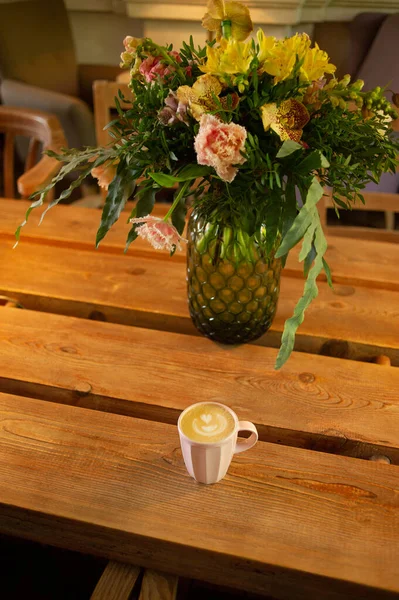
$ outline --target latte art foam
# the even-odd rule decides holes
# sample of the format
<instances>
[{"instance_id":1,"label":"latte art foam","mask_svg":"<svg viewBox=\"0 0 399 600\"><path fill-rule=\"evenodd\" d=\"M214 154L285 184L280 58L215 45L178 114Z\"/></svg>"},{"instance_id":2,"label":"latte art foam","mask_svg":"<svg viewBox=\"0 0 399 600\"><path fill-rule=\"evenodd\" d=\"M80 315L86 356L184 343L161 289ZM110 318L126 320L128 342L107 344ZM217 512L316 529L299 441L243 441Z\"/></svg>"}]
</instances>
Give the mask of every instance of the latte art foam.
<instances>
[{"instance_id":1,"label":"latte art foam","mask_svg":"<svg viewBox=\"0 0 399 600\"><path fill-rule=\"evenodd\" d=\"M235 421L231 413L222 406L210 402L205 404L195 405L184 414L180 422L181 429L186 436L194 441L206 443L218 442L229 436L234 431L235 425Z\"/></svg>"}]
</instances>

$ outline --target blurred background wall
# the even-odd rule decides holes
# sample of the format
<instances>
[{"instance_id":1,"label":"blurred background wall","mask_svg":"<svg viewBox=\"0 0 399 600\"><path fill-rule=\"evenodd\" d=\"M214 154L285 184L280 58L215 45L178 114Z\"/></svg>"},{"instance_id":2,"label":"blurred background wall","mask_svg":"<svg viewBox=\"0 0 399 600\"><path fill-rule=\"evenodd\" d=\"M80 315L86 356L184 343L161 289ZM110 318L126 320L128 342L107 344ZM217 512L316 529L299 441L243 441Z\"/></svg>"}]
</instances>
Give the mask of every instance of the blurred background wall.
<instances>
[{"instance_id":1,"label":"blurred background wall","mask_svg":"<svg viewBox=\"0 0 399 600\"><path fill-rule=\"evenodd\" d=\"M119 55L121 38L128 29L131 35L142 35L152 37L162 44L169 42L178 45L191 34L198 43L204 43L207 34L201 27L200 22L206 1L192 0L65 0L76 44L77 54L80 63L91 64L115 64ZM347 53L349 23L360 13L373 12L388 14L399 11L399 0L252 0L248 3L256 27L261 25L267 34L282 37L298 31L305 31L323 39L323 44L331 46L338 56ZM87 34L90 29L90 41Z\"/></svg>"}]
</instances>

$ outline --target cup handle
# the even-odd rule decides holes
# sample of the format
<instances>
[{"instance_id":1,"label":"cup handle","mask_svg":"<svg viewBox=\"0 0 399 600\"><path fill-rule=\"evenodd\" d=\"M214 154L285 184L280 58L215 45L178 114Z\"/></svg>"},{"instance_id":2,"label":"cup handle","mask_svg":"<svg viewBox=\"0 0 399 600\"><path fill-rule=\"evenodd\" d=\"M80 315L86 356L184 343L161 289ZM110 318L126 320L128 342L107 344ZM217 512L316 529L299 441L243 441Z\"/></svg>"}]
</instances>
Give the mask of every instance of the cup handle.
<instances>
[{"instance_id":1,"label":"cup handle","mask_svg":"<svg viewBox=\"0 0 399 600\"><path fill-rule=\"evenodd\" d=\"M251 433L250 437L246 439L237 440L236 446L234 452L234 454L240 453L253 447L258 440L258 433L256 428L254 424L250 422L246 421L240 421L238 425L238 433L241 431L250 431Z\"/></svg>"}]
</instances>

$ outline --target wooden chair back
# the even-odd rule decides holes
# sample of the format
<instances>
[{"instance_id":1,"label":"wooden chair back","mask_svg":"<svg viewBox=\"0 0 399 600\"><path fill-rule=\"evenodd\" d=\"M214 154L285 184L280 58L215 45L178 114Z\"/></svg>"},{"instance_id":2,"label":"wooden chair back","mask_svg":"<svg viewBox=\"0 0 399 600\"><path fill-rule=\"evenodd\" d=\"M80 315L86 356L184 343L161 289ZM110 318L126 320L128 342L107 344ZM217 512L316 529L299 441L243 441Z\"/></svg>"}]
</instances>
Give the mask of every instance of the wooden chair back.
<instances>
[{"instance_id":1,"label":"wooden chair back","mask_svg":"<svg viewBox=\"0 0 399 600\"><path fill-rule=\"evenodd\" d=\"M36 190L46 184L61 167L62 163L45 155L40 159L40 151L49 149L59 153L67 144L63 130L57 118L50 114L35 110L5 106L0 106L0 134L4 134L3 165L4 195L9 198L15 198L15 139L17 135L29 139L29 147L24 168L24 173L17 181L18 191L23 198L27 198Z\"/></svg>"},{"instance_id":2,"label":"wooden chair back","mask_svg":"<svg viewBox=\"0 0 399 600\"><path fill-rule=\"evenodd\" d=\"M125 98L132 99L132 93L126 82L118 81L112 81L98 80L94 82L93 87L94 113L97 145L101 146L105 146L113 141L107 130L104 130L105 126L110 122L116 109L115 98L118 97L118 90L120 90ZM121 101L121 107L126 110L131 105Z\"/></svg>"},{"instance_id":3,"label":"wooden chair back","mask_svg":"<svg viewBox=\"0 0 399 600\"><path fill-rule=\"evenodd\" d=\"M385 229L359 226L327 226L327 209L334 208L334 204L331 193L327 193L320 201L318 205L319 209L320 219L328 234L333 235L378 241L393 242L399 242L399 230L395 230L395 213L399 213L399 193L391 193L374 191L370 192L365 191L363 194L365 201L364 205L359 201L356 205L353 210L370 211L383 211L385 214ZM399 132L399 118L392 123L392 127L394 131ZM399 166L396 171L399 172Z\"/></svg>"}]
</instances>

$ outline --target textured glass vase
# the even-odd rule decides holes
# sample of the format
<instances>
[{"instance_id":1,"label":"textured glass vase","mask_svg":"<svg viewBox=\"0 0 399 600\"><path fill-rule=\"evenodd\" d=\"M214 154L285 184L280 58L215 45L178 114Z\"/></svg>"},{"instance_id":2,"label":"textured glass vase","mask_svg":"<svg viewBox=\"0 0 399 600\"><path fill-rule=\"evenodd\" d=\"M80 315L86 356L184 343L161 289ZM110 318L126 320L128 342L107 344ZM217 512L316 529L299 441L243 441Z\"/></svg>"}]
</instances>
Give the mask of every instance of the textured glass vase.
<instances>
[{"instance_id":1,"label":"textured glass vase","mask_svg":"<svg viewBox=\"0 0 399 600\"><path fill-rule=\"evenodd\" d=\"M206 336L218 342L229 344L247 343L260 337L270 328L276 311L280 282L281 260L274 258L275 249L267 255L264 244L266 233L263 227L257 236L249 237L245 231L228 226L220 220L207 219L194 209L189 221L188 228L187 275L189 308L191 317L197 329Z\"/></svg>"}]
</instances>

